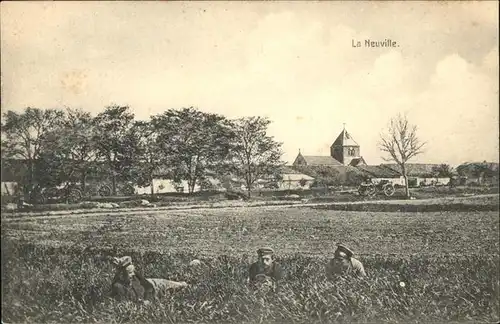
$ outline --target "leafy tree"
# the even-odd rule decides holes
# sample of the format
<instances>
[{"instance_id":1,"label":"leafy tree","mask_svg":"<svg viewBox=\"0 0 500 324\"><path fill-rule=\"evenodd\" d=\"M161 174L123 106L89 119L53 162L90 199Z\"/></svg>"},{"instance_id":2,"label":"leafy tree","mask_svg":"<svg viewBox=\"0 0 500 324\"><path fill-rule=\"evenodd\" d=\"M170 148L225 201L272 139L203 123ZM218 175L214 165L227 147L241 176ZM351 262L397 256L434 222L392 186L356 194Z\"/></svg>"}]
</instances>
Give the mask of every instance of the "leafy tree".
<instances>
[{"instance_id":1,"label":"leafy tree","mask_svg":"<svg viewBox=\"0 0 500 324\"><path fill-rule=\"evenodd\" d=\"M98 160L104 161L110 174L112 183L112 191L113 195L117 195L117 180L130 180L133 176L133 161L136 156L138 143L137 138L132 128L134 124L134 116L128 106L120 106L115 105L106 107L104 111L98 114L95 118L95 124L96 130L94 138L94 142L96 146Z\"/></svg>"},{"instance_id":2,"label":"leafy tree","mask_svg":"<svg viewBox=\"0 0 500 324\"><path fill-rule=\"evenodd\" d=\"M267 135L267 128L271 122L267 118L259 117L244 117L233 122L233 145L231 149L230 160L230 170L239 178L244 180L249 196L251 195L251 190L254 184L258 179L271 177L279 171L283 164L280 160L282 155L281 147L282 143L276 142L272 137Z\"/></svg>"},{"instance_id":3,"label":"leafy tree","mask_svg":"<svg viewBox=\"0 0 500 324\"><path fill-rule=\"evenodd\" d=\"M299 167L295 167L296 170L304 174L306 174L315 178L315 181L313 181L313 187L328 186L340 185L343 181L343 178L338 169L334 167L322 166L303 166Z\"/></svg>"},{"instance_id":4,"label":"leafy tree","mask_svg":"<svg viewBox=\"0 0 500 324\"><path fill-rule=\"evenodd\" d=\"M43 149L42 145L44 137L51 131L60 124L63 119L64 113L62 110L52 109L43 110L38 108L27 107L22 114L10 110L2 115L3 119L1 128L2 132L2 152L2 156L20 159L26 161L27 167L27 179L21 180L31 189L37 183L39 183L38 175L43 174L38 166Z\"/></svg>"},{"instance_id":5,"label":"leafy tree","mask_svg":"<svg viewBox=\"0 0 500 324\"><path fill-rule=\"evenodd\" d=\"M189 193L193 192L196 184L201 184L207 177L210 172L218 174L224 172L224 161L228 155L231 137L231 130L229 122L226 118L220 115L202 112L192 107L179 110L171 109L159 115L153 117L153 122L158 133L158 140L163 156L171 167L174 183L185 179L188 183Z\"/></svg>"},{"instance_id":6,"label":"leafy tree","mask_svg":"<svg viewBox=\"0 0 500 324\"><path fill-rule=\"evenodd\" d=\"M153 181L155 172L159 170L161 166L167 164L167 160L162 153L160 143L158 140L158 133L155 128L155 125L153 121L148 122L146 121L137 121L134 125L134 134L138 136L137 155L137 159L134 161L137 174L138 174L138 184L142 186L150 185L151 189L151 195L154 195L154 190Z\"/></svg>"},{"instance_id":7,"label":"leafy tree","mask_svg":"<svg viewBox=\"0 0 500 324\"><path fill-rule=\"evenodd\" d=\"M48 175L54 184L58 184L68 181L81 183L84 192L86 189L87 176L95 169L96 149L94 142L95 134L96 130L94 120L90 113L84 111L79 109L67 109L65 117L60 125L47 134L44 139L44 151L42 155L42 159L45 170L49 170Z\"/></svg>"},{"instance_id":8,"label":"leafy tree","mask_svg":"<svg viewBox=\"0 0 500 324\"><path fill-rule=\"evenodd\" d=\"M349 185L358 186L364 181L365 177L362 173L356 170L347 170L346 175L346 184Z\"/></svg>"},{"instance_id":9,"label":"leafy tree","mask_svg":"<svg viewBox=\"0 0 500 324\"><path fill-rule=\"evenodd\" d=\"M397 163L405 180L405 189L406 197L409 198L410 196L406 165L408 161L419 154L423 153L423 149L426 143L420 141L417 135L417 127L409 123L406 116L399 114L391 119L388 128L386 132L380 135L379 147L381 151L387 153L389 157L382 157L387 161L393 161Z\"/></svg>"},{"instance_id":10,"label":"leafy tree","mask_svg":"<svg viewBox=\"0 0 500 324\"><path fill-rule=\"evenodd\" d=\"M451 166L447 164L440 164L439 166L435 166L432 168L432 172L435 177L444 178L451 178L453 175L453 170Z\"/></svg>"}]
</instances>

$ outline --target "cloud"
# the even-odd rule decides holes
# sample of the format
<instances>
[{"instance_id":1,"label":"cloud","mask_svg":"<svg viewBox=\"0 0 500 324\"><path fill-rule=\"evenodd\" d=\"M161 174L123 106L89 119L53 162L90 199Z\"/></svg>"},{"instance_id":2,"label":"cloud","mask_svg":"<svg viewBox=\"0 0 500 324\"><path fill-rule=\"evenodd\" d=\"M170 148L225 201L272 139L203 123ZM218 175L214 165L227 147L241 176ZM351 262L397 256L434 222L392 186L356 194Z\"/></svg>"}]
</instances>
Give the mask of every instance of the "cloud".
<instances>
[{"instance_id":1,"label":"cloud","mask_svg":"<svg viewBox=\"0 0 500 324\"><path fill-rule=\"evenodd\" d=\"M493 79L494 80L498 81L499 65L499 57L498 46L496 46L493 48L484 56L481 68L485 74L489 74Z\"/></svg>"},{"instance_id":2,"label":"cloud","mask_svg":"<svg viewBox=\"0 0 500 324\"><path fill-rule=\"evenodd\" d=\"M496 160L498 155L498 100L492 95L499 90L495 88L493 80L474 65L468 63L458 55L453 54L442 59L436 66L435 72L430 78L429 87L416 98L415 104L410 112L411 120L419 126L421 138L428 142L427 153L420 160L435 161L452 161L456 164L470 159L489 160Z\"/></svg>"},{"instance_id":3,"label":"cloud","mask_svg":"<svg viewBox=\"0 0 500 324\"><path fill-rule=\"evenodd\" d=\"M328 148L346 123L369 163L381 162L376 145L379 132L397 112L408 111L412 122L419 125L422 138L432 143L421 161L458 161L477 156L491 156L497 147L498 97L498 41L497 4L483 4L371 3L361 6L343 2L301 3L235 3L228 6L217 3L154 3L139 5L131 3L88 3L66 3L2 4L2 106L19 110L28 105L50 107L67 105L80 107L96 113L111 102L130 105L139 119L172 108L192 106L231 117L254 115L268 116L274 121L270 131L280 141L284 142L287 160L292 161L300 147L305 154L329 154ZM390 38L400 42L401 48L352 48L351 40L380 39Z\"/></svg>"}]
</instances>

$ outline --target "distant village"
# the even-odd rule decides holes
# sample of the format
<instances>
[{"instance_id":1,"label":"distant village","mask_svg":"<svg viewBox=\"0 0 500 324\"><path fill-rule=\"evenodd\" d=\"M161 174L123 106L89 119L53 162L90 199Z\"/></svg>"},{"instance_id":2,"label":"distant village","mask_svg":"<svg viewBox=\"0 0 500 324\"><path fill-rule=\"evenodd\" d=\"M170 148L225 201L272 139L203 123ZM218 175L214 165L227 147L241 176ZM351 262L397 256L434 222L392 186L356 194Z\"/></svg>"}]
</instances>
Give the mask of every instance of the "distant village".
<instances>
[{"instance_id":1,"label":"distant village","mask_svg":"<svg viewBox=\"0 0 500 324\"><path fill-rule=\"evenodd\" d=\"M292 165L287 165L282 168L278 179L259 179L254 186L253 190L285 190L310 189L314 187L352 187L357 186L363 181L367 179L375 183L385 180L397 186L404 186L404 179L398 164L390 164L370 165L361 154L361 148L350 133L344 128L330 146L330 154L319 156L306 155L299 151ZM456 169L449 169L443 164L408 163L406 167L410 187L433 186L442 186L449 185L452 180L458 185L477 185L498 183L498 162L482 162L466 162ZM175 183L165 175L161 168L155 172L152 183L154 192L159 194L173 192L188 192L188 185L186 181ZM13 192L22 171L21 163L3 163L2 172L2 195L8 195ZM230 188L238 188L245 190L244 182L238 179L229 177L221 179L214 174L208 178L208 185L202 186L196 185L193 191L214 190L224 191ZM151 186L135 186L135 194L151 194ZM482 165L484 169L478 171L476 165Z\"/></svg>"},{"instance_id":2,"label":"distant village","mask_svg":"<svg viewBox=\"0 0 500 324\"><path fill-rule=\"evenodd\" d=\"M370 179L374 184L386 180L397 186L404 186L404 179L401 174L401 170L397 164L389 164L371 165L362 157L360 146L349 132L344 128L330 147L330 155L316 156L305 155L299 152L292 165L284 167L283 180L281 185L284 189L305 187L309 188L322 179L330 179L330 185L350 186L357 185L363 179ZM484 162L469 162L461 165L458 169L463 172L459 173L455 170L443 170L443 164L433 164L411 163L406 164L409 185L413 187L437 185L436 186L448 185L454 179L459 184L484 184L497 182L498 163ZM492 172L476 172L475 168L467 166L482 164Z\"/></svg>"}]
</instances>

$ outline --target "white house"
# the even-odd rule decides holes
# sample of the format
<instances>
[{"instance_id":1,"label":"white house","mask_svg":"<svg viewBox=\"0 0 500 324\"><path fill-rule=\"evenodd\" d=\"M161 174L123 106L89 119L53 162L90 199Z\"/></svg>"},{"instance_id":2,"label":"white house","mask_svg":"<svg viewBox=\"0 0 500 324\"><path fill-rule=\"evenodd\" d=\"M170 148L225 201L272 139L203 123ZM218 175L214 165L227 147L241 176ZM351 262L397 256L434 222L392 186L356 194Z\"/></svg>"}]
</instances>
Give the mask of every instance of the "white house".
<instances>
[{"instance_id":1,"label":"white house","mask_svg":"<svg viewBox=\"0 0 500 324\"><path fill-rule=\"evenodd\" d=\"M300 173L294 173L290 174L283 174L283 180L279 182L280 189L300 189L298 188L306 189L310 189L311 186L314 180L314 178L310 176Z\"/></svg>"},{"instance_id":2,"label":"white house","mask_svg":"<svg viewBox=\"0 0 500 324\"><path fill-rule=\"evenodd\" d=\"M294 168L289 166L285 166L282 170L281 177L282 175L282 180L278 182L279 189L298 189L300 188L305 189L309 189L314 181L314 177L307 175L295 170Z\"/></svg>"},{"instance_id":3,"label":"white house","mask_svg":"<svg viewBox=\"0 0 500 324\"><path fill-rule=\"evenodd\" d=\"M439 177L435 175L434 169L440 165L438 164L409 163L406 166L406 171L410 185L413 182L415 186L445 185L448 185L450 181L450 177ZM399 174L401 173L400 167L396 164L381 164L380 166L385 169L393 171ZM404 177L401 182L404 186Z\"/></svg>"},{"instance_id":4,"label":"white house","mask_svg":"<svg viewBox=\"0 0 500 324\"><path fill-rule=\"evenodd\" d=\"M188 182L184 180L178 186L174 185L173 181L169 179L161 179L157 178L153 180L153 186L155 194L167 193L178 192L183 192L187 193L189 190ZM136 194L151 194L151 186L141 187L135 186L135 190ZM200 186L195 184L194 192L200 191Z\"/></svg>"}]
</instances>

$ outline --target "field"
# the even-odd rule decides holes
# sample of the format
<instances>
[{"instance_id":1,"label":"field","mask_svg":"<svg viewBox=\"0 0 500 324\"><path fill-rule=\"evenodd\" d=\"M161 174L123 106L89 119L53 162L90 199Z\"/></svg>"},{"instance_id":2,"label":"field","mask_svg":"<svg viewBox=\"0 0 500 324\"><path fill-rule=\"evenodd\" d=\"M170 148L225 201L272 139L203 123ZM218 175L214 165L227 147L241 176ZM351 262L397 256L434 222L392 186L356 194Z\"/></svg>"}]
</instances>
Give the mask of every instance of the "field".
<instances>
[{"instance_id":1,"label":"field","mask_svg":"<svg viewBox=\"0 0 500 324\"><path fill-rule=\"evenodd\" d=\"M500 313L499 258L499 220L497 211L437 212L359 212L282 206L248 208L153 211L139 214L98 214L2 219L2 319L5 323L30 322L99 322L103 323L142 322L287 323L336 322L498 322ZM121 303L105 298L113 273L106 255L132 255L141 270L149 277L161 277L187 281L191 286L186 290L173 294L161 302L149 305ZM244 284L248 264L255 259L255 250L262 245L274 247L287 275L280 291L272 295L253 294ZM336 241L352 246L370 276L364 280L353 279L332 283L324 279L324 266L333 253ZM200 267L192 268L188 264L195 257L203 262Z\"/></svg>"}]
</instances>

